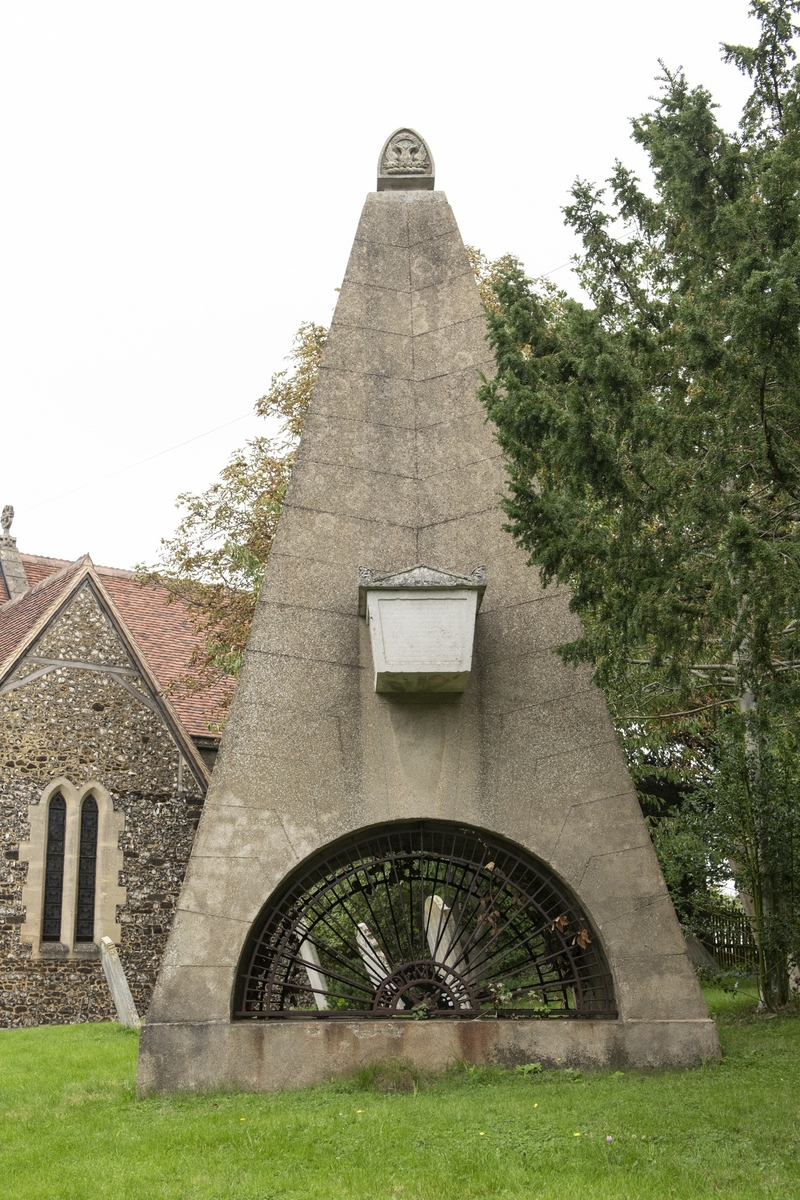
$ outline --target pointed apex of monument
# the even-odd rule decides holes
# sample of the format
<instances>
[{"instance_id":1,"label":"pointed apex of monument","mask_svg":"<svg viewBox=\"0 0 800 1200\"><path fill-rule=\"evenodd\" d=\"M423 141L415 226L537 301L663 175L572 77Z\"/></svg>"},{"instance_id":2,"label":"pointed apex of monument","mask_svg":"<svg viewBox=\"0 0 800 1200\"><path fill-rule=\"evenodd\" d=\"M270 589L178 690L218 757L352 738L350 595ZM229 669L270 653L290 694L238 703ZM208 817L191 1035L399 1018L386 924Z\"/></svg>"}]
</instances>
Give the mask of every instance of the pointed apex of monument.
<instances>
[{"instance_id":1,"label":"pointed apex of monument","mask_svg":"<svg viewBox=\"0 0 800 1200\"><path fill-rule=\"evenodd\" d=\"M435 181L435 171L433 158L424 139L411 128L399 128L388 138L381 152L378 165L377 190L433 190Z\"/></svg>"}]
</instances>

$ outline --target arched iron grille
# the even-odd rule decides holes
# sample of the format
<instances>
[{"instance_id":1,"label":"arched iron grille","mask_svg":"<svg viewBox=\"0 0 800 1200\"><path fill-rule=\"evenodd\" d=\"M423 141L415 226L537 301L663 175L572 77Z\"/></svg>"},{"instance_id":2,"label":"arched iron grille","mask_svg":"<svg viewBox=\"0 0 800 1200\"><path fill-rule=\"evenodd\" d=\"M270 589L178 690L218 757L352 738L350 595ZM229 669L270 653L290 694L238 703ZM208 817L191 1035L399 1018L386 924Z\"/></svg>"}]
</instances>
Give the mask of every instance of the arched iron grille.
<instances>
[{"instance_id":1,"label":"arched iron grille","mask_svg":"<svg viewBox=\"0 0 800 1200\"><path fill-rule=\"evenodd\" d=\"M612 1017L616 1015L610 975L595 934L575 900L541 863L495 834L442 822L427 821L369 829L332 845L305 862L269 902L256 923L242 958L233 1013L237 1018L359 1018Z\"/></svg>"}]
</instances>

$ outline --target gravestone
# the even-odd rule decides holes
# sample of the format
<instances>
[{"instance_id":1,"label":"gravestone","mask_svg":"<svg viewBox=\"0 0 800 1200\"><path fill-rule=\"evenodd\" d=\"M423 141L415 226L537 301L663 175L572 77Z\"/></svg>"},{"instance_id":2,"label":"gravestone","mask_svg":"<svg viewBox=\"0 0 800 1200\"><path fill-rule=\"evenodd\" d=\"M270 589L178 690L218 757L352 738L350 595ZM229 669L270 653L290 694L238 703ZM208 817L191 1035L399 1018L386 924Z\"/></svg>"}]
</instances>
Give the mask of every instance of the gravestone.
<instances>
[{"instance_id":1,"label":"gravestone","mask_svg":"<svg viewBox=\"0 0 800 1200\"><path fill-rule=\"evenodd\" d=\"M125 1027L140 1028L140 1020L116 946L110 937L104 936L100 941L102 966L115 1006L120 1023Z\"/></svg>"},{"instance_id":2,"label":"gravestone","mask_svg":"<svg viewBox=\"0 0 800 1200\"><path fill-rule=\"evenodd\" d=\"M430 1069L458 1060L588 1067L689 1065L718 1055L718 1046L605 704L587 669L565 666L553 650L580 632L564 589L545 589L502 526L503 463L476 394L480 372L492 371L482 308L452 210L434 183L433 157L414 130L398 130L380 153L377 191L368 195L360 219L232 706L142 1042L139 1091L225 1087L264 1090L317 1083L372 1062L400 1057Z\"/></svg>"}]
</instances>

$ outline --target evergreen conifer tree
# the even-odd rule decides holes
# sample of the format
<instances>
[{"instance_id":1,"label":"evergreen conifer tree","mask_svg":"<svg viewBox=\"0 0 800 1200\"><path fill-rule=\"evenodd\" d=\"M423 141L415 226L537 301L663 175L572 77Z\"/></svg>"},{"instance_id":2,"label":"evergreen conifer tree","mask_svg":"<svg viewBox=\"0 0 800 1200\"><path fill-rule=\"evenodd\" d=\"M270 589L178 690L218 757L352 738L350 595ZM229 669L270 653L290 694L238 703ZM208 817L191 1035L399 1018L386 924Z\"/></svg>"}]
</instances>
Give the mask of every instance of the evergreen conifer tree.
<instances>
[{"instance_id":1,"label":"evergreen conifer tree","mask_svg":"<svg viewBox=\"0 0 800 1200\"><path fill-rule=\"evenodd\" d=\"M653 183L647 188L619 162L604 189L578 181L564 216L583 241L576 263L586 302L526 278L519 264L506 263L494 282L499 307L487 313L498 372L482 393L509 463L508 526L547 580L569 584L586 635L561 651L569 661L591 661L630 740L648 761L647 743L679 747L699 783L692 801L695 823L706 813L703 837L710 867L726 858L750 910L758 944L761 1002L770 1008L788 999L789 967L799 952L796 887L800 882L800 773L786 748L797 741L800 653L800 75L793 46L800 0L750 0L761 31L756 47L723 45L724 59L748 75L753 85L737 132L722 130L710 94L664 66L655 109L633 123L633 136L649 157Z\"/></svg>"}]
</instances>

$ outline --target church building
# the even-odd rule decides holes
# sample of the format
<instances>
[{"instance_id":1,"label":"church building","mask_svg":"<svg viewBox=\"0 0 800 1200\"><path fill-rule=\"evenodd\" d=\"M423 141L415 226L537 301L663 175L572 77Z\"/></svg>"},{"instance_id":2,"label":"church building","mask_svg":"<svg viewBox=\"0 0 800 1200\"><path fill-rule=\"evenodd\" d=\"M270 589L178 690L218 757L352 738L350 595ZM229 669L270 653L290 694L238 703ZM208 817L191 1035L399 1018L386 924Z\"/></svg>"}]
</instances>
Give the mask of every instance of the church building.
<instances>
[{"instance_id":1,"label":"church building","mask_svg":"<svg viewBox=\"0 0 800 1200\"><path fill-rule=\"evenodd\" d=\"M96 566L87 555L72 562L20 553L10 530L13 509L4 509L0 541L0 1025L9 1027L115 1018L115 1012L100 960L99 940L108 935L117 946L140 1016L146 1015L216 754L226 697L224 686L188 694L175 686L186 673L198 641L186 607L155 586L142 586L130 571Z\"/></svg>"}]
</instances>

